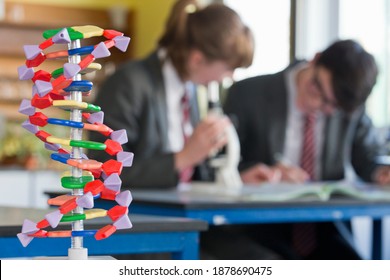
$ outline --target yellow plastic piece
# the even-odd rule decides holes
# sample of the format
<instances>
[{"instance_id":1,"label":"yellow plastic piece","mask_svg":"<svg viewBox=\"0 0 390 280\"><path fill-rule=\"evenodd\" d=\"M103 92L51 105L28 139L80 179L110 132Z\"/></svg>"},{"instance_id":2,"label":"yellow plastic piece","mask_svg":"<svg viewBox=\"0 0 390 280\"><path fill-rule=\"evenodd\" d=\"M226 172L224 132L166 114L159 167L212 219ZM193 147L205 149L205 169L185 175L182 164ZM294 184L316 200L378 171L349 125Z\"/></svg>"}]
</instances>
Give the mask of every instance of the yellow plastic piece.
<instances>
[{"instance_id":1,"label":"yellow plastic piece","mask_svg":"<svg viewBox=\"0 0 390 280\"><path fill-rule=\"evenodd\" d=\"M100 70L102 69L102 65L98 63L91 63L86 67L88 68L86 68L81 71L80 70L80 74L85 74Z\"/></svg>"},{"instance_id":2,"label":"yellow plastic piece","mask_svg":"<svg viewBox=\"0 0 390 280\"><path fill-rule=\"evenodd\" d=\"M71 170L68 170L63 172L61 177L68 177L72 176L72 174ZM82 174L82 176L92 176L92 172L88 171L83 171Z\"/></svg>"},{"instance_id":3,"label":"yellow plastic piece","mask_svg":"<svg viewBox=\"0 0 390 280\"><path fill-rule=\"evenodd\" d=\"M70 139L67 139L59 138L52 136L50 136L46 138L46 141L50 143L58 144L68 146L70 146Z\"/></svg>"},{"instance_id":4,"label":"yellow plastic piece","mask_svg":"<svg viewBox=\"0 0 390 280\"><path fill-rule=\"evenodd\" d=\"M92 219L96 218L105 217L107 214L107 210L101 209L88 209L90 210L85 210L84 212L86 219Z\"/></svg>"},{"instance_id":5,"label":"yellow plastic piece","mask_svg":"<svg viewBox=\"0 0 390 280\"><path fill-rule=\"evenodd\" d=\"M85 109L88 107L88 103L74 100L54 100L53 102L53 106L62 108L63 109Z\"/></svg>"},{"instance_id":6,"label":"yellow plastic piece","mask_svg":"<svg viewBox=\"0 0 390 280\"><path fill-rule=\"evenodd\" d=\"M96 26L91 25L87 25L85 26L76 26L72 27L74 30L79 32L82 33L84 38L88 38L100 36L103 36L104 31L105 30L101 28Z\"/></svg>"}]
</instances>

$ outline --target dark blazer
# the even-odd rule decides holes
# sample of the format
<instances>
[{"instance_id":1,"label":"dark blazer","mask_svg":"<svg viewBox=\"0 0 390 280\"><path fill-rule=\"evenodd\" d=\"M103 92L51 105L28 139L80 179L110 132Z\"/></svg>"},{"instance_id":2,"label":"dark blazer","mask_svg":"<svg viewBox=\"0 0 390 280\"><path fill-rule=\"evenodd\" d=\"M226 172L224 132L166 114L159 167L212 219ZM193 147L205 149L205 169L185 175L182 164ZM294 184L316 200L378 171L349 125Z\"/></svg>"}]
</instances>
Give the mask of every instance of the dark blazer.
<instances>
[{"instance_id":1,"label":"dark blazer","mask_svg":"<svg viewBox=\"0 0 390 280\"><path fill-rule=\"evenodd\" d=\"M156 188L177 186L178 180L178 175L174 168L174 154L168 151L168 139L167 132L168 128L166 96L162 74L161 65L156 52L143 60L131 61L126 63L104 82L94 103L100 106L105 114L104 123L114 130L126 129L129 142L123 145L124 150L134 153L133 167L124 168L121 175L123 188L143 187ZM90 150L89 157L103 162L112 157L100 151ZM195 124L199 119L196 98L191 99L191 117ZM104 142L104 137L97 133L90 133L90 140Z\"/></svg>"},{"instance_id":2,"label":"dark blazer","mask_svg":"<svg viewBox=\"0 0 390 280\"><path fill-rule=\"evenodd\" d=\"M286 69L278 73L254 77L236 83L229 89L224 108L226 114L233 115L237 120L237 128L241 145L242 160L240 164L241 171L259 162L272 165L283 152L285 138L288 106L287 101ZM336 180L344 178L344 166L351 161L355 171L362 179L370 181L373 171L376 166L375 161L376 156L382 153L373 128L372 122L362 109L356 111L352 117L338 111L326 118L322 156L322 180Z\"/></svg>"}]
</instances>

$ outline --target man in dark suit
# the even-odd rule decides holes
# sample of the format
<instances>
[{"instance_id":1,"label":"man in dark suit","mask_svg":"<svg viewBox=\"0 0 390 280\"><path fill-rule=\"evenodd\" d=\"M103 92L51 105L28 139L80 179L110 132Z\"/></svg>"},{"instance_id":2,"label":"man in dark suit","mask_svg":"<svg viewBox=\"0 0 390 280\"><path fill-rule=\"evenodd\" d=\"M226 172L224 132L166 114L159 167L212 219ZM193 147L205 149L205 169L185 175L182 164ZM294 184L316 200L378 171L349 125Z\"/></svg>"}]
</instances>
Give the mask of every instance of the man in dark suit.
<instances>
[{"instance_id":1,"label":"man in dark suit","mask_svg":"<svg viewBox=\"0 0 390 280\"><path fill-rule=\"evenodd\" d=\"M241 179L246 183L260 183L271 178L258 168L266 166L271 170L271 175L283 181L299 183L308 180L337 180L346 178L350 179L355 172L362 180L384 184L389 184L390 180L388 167L380 166L376 163L376 157L382 153L371 121L364 111L364 104L376 81L377 73L377 66L373 57L356 42L351 40L337 41L309 62L296 62L281 72L271 75L267 75L250 78L236 83L229 90L224 109L227 114L232 115L237 119L242 158L240 165ZM266 226L251 230L254 237L286 258L295 258L334 259L338 258L351 259L359 258L351 246L342 238L335 227L327 222L316 225L316 245L307 254L299 253L293 244L294 234L294 227L290 225ZM305 120L311 118L311 134L306 134L309 127Z\"/></svg>"}]
</instances>

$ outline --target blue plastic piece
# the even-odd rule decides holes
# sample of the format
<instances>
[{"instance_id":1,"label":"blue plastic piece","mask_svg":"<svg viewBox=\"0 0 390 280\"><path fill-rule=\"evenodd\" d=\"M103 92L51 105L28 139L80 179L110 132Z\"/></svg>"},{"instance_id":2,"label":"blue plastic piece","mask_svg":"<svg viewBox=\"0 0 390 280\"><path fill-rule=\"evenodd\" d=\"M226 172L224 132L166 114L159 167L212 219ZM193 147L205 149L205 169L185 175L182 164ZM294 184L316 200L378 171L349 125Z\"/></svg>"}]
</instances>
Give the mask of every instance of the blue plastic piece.
<instances>
[{"instance_id":1,"label":"blue plastic piece","mask_svg":"<svg viewBox=\"0 0 390 280\"><path fill-rule=\"evenodd\" d=\"M79 236L83 237L95 235L95 232L96 234L97 230L84 230L82 231L72 231L72 236Z\"/></svg>"},{"instance_id":2,"label":"blue plastic piece","mask_svg":"<svg viewBox=\"0 0 390 280\"><path fill-rule=\"evenodd\" d=\"M58 153L55 153L51 154L51 159L52 159L59 162L66 164L67 164L67 160L70 159L70 154L62 154Z\"/></svg>"},{"instance_id":3,"label":"blue plastic piece","mask_svg":"<svg viewBox=\"0 0 390 280\"><path fill-rule=\"evenodd\" d=\"M64 88L64 91L68 92L75 91L88 92L92 90L93 84L91 81L86 80L82 80L80 81L72 81L72 82L68 87Z\"/></svg>"},{"instance_id":4,"label":"blue plastic piece","mask_svg":"<svg viewBox=\"0 0 390 280\"><path fill-rule=\"evenodd\" d=\"M68 120L52 118L49 118L48 121L49 124L64 126L68 126L69 127L82 129L84 126L85 125L81 122L72 121Z\"/></svg>"},{"instance_id":5,"label":"blue plastic piece","mask_svg":"<svg viewBox=\"0 0 390 280\"><path fill-rule=\"evenodd\" d=\"M83 47L77 48L69 50L68 49L68 54L71 55L84 55L92 53L93 49L94 51L94 46L85 46Z\"/></svg>"}]
</instances>

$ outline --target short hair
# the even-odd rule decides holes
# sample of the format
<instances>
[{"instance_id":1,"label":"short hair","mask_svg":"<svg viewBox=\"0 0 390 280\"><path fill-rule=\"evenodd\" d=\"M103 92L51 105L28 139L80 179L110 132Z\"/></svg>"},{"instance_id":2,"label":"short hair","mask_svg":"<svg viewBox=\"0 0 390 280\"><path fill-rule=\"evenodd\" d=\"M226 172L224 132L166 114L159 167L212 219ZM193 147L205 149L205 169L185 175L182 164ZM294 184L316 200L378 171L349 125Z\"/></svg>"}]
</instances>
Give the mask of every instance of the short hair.
<instances>
[{"instance_id":1,"label":"short hair","mask_svg":"<svg viewBox=\"0 0 390 280\"><path fill-rule=\"evenodd\" d=\"M189 53L192 49L196 49L202 52L209 61L221 60L225 62L233 69L241 67L247 67L251 65L254 53L254 41L252 32L241 20L238 14L230 8L222 4L211 4L203 8L199 6L196 0L179 0L174 5L167 22L165 31L158 43L159 47L165 48L170 59L182 78L188 74L186 67L186 63Z\"/></svg>"},{"instance_id":2,"label":"short hair","mask_svg":"<svg viewBox=\"0 0 390 280\"><path fill-rule=\"evenodd\" d=\"M360 44L353 40L339 40L332 44L320 54L319 58L315 62L317 66L322 66L331 72L334 93L338 106L343 110L347 112L351 112L364 103L375 85L378 73L378 68L373 56L366 51L364 49Z\"/></svg>"}]
</instances>

